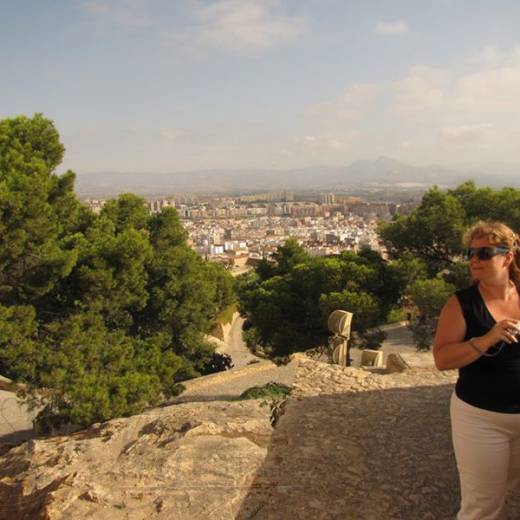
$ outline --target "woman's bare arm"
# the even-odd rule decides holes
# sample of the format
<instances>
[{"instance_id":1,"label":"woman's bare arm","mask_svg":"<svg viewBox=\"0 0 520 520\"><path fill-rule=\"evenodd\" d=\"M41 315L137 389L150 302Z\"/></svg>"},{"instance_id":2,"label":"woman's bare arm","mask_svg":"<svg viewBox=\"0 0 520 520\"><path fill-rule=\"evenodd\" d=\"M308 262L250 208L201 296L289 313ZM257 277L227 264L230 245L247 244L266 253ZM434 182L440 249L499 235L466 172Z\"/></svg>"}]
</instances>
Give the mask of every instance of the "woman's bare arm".
<instances>
[{"instance_id":1,"label":"woman's bare arm","mask_svg":"<svg viewBox=\"0 0 520 520\"><path fill-rule=\"evenodd\" d=\"M456 296L452 296L444 306L439 317L436 333L433 346L433 354L436 367L440 370L454 369L463 367L478 359L482 355L474 349L468 341L464 341L466 330L466 325L460 304ZM472 341L481 351L486 351L495 343L490 343L486 336L476 338Z\"/></svg>"},{"instance_id":2,"label":"woman's bare arm","mask_svg":"<svg viewBox=\"0 0 520 520\"><path fill-rule=\"evenodd\" d=\"M491 347L501 341L510 344L517 343L517 339L515 334L518 330L518 320L512 319L505 319L498 322L483 336L472 338L473 347L469 341L463 341L466 334L466 325L460 304L456 296L452 296L442 309L439 319L433 347L433 354L436 366L440 370L454 369L466 366L480 357Z\"/></svg>"}]
</instances>

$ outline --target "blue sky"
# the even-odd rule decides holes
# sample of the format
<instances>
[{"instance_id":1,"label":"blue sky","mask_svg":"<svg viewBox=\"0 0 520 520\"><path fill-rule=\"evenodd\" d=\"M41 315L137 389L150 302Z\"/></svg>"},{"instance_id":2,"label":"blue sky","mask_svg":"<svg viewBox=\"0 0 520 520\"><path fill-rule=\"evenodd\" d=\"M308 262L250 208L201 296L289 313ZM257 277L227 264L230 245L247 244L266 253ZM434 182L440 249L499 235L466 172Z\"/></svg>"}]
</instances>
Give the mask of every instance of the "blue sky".
<instances>
[{"instance_id":1,"label":"blue sky","mask_svg":"<svg viewBox=\"0 0 520 520\"><path fill-rule=\"evenodd\" d=\"M493 163L519 163L520 135L520 3L515 1L451 0L77 0L0 0L0 118L41 112L55 121L67 150L64 166L80 173L99 171L143 171L166 172L220 168L289 168L322 165L345 165L355 160L387 155L414 164L473 165Z\"/></svg>"}]
</instances>

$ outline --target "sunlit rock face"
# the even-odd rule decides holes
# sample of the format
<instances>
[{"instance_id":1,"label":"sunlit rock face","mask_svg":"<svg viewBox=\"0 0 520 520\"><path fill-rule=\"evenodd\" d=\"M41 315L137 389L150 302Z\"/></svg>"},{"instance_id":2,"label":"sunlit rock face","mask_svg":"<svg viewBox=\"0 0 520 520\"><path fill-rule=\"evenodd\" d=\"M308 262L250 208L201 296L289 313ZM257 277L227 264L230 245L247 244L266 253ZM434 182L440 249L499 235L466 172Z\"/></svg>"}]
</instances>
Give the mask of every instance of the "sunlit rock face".
<instances>
[{"instance_id":1,"label":"sunlit rock face","mask_svg":"<svg viewBox=\"0 0 520 520\"><path fill-rule=\"evenodd\" d=\"M0 518L19 519L49 519L187 518L232 518L246 489L266 456L272 432L269 407L260 406L260 401L220 402L183 404L154 410L147 414L100 424L70 436L30 441L12 449L0 459Z\"/></svg>"},{"instance_id":2,"label":"sunlit rock face","mask_svg":"<svg viewBox=\"0 0 520 520\"><path fill-rule=\"evenodd\" d=\"M107 422L69 436L30 441L9 450L0 460L0 518L19 519L213 519L400 519L454 518L459 500L458 479L451 445L448 406L456 372L439 372L430 368L412 368L388 374L328 365L297 355L298 369L291 396L282 404L266 406L264 400L195 402L155 409L146 414ZM509 503L510 511L520 511L518 496Z\"/></svg>"}]
</instances>

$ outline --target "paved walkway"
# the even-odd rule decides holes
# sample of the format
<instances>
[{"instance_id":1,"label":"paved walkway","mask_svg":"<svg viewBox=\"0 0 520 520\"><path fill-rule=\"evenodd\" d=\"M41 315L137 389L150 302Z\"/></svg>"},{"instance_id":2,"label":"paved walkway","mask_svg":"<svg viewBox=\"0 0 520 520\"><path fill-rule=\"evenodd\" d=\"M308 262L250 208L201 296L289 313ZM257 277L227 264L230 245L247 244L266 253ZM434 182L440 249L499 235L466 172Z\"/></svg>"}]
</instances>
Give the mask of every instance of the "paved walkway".
<instances>
[{"instance_id":1,"label":"paved walkway","mask_svg":"<svg viewBox=\"0 0 520 520\"><path fill-rule=\"evenodd\" d=\"M274 431L267 454L250 487L235 520L283 520L290 518L311 520L454 520L459 504L459 485L450 434L449 401L457 375L456 371L440 371L430 368L417 368L389 375L383 375L311 361L302 356L297 379ZM520 516L520 495L516 493L510 497L507 507L509 520L518 520Z\"/></svg>"},{"instance_id":2,"label":"paved walkway","mask_svg":"<svg viewBox=\"0 0 520 520\"><path fill-rule=\"evenodd\" d=\"M386 366L386 360L389 354L400 354L412 367L434 367L434 362L432 352L428 351L418 352L413 341L413 335L404 322L400 322L380 327L388 335L381 348L383 355L383 366ZM358 349L352 349L351 353L351 357L353 361L353 366L360 366L360 362L362 351Z\"/></svg>"},{"instance_id":3,"label":"paved walkway","mask_svg":"<svg viewBox=\"0 0 520 520\"><path fill-rule=\"evenodd\" d=\"M274 431L267 455L236 516L236 520L282 520L286 518L307 520L454 520L458 503L458 485L455 462L451 448L448 407L452 381L439 372L417 369L387 376L374 375L337 366L304 362L300 367L294 393L286 403L285 411Z\"/></svg>"},{"instance_id":4,"label":"paved walkway","mask_svg":"<svg viewBox=\"0 0 520 520\"><path fill-rule=\"evenodd\" d=\"M237 313L234 317L231 327L225 338L225 342L220 344L216 351L220 353L225 353L231 356L235 368L240 368L246 366L252 361L256 361L260 359L252 354L246 345L242 337L243 325L245 320Z\"/></svg>"},{"instance_id":5,"label":"paved walkway","mask_svg":"<svg viewBox=\"0 0 520 520\"><path fill-rule=\"evenodd\" d=\"M291 387L296 376L298 362L292 362L286 365L278 366L273 362L253 356L241 338L242 318L237 318L230 332L230 340L228 345L219 347L219 351L229 353L236 364L234 368L227 371L198 378L185 382L186 388L185 392L170 402L173 403L230 399L237 397L248 388L265 385L269 382L277 382ZM412 339L412 334L402 322L384 327L387 337L381 348L385 365L388 354L393 353L400 353L411 366L418 367L430 367L434 365L431 352L417 352ZM351 356L354 367L359 366L362 352L358 349L351 349ZM258 362L250 364L251 359Z\"/></svg>"}]
</instances>

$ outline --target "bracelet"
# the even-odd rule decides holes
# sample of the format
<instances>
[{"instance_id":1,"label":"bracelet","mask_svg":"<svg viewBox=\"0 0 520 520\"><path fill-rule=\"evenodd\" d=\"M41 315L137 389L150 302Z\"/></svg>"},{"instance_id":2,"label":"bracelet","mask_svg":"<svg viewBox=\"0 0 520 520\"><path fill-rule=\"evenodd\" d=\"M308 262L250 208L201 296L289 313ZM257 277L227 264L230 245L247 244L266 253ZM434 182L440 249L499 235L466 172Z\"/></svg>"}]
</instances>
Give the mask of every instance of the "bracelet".
<instances>
[{"instance_id":1,"label":"bracelet","mask_svg":"<svg viewBox=\"0 0 520 520\"><path fill-rule=\"evenodd\" d=\"M500 348L495 352L491 354L487 352L480 349L474 342L474 338L470 338L468 341L472 348L476 351L483 356L488 357L494 357L498 355L502 349L505 342L501 342Z\"/></svg>"}]
</instances>

